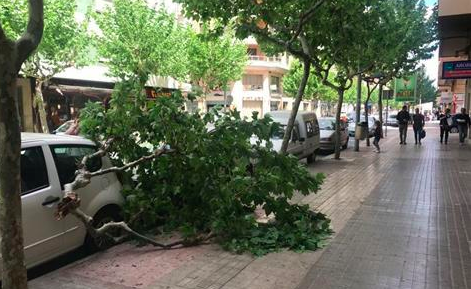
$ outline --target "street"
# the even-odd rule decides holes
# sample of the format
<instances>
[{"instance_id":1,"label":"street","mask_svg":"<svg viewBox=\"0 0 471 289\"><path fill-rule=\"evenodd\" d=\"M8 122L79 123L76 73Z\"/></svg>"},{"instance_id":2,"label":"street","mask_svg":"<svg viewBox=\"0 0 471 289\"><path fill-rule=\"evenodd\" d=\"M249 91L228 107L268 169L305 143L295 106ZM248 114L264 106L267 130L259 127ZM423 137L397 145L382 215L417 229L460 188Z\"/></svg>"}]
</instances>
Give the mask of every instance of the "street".
<instances>
[{"instance_id":1,"label":"street","mask_svg":"<svg viewBox=\"0 0 471 289\"><path fill-rule=\"evenodd\" d=\"M238 255L223 251L216 244L168 251L160 251L148 246L136 247L132 244L123 244L81 260L30 281L29 286L34 289L59 288L171 288L175 289L206 288L244 289L251 288L317 288L468 288L471 283L468 265L471 259L467 236L471 232L468 205L471 200L465 192L471 187L469 166L462 166L471 156L470 146L459 147L456 134L451 134L449 146L439 145L437 124L429 124L426 128L428 134L422 146L415 146L410 138L407 146L399 146L397 132L391 129L387 139L380 141L383 152L377 155L372 148L361 147L360 153L353 152L351 148L343 152L342 160L338 161L329 156L322 157L308 168L314 173L325 171L327 178L319 194L304 197L298 196L297 200L325 213L331 218L335 234L324 249L314 252L299 253L286 251L256 258L246 254Z\"/></svg>"}]
</instances>

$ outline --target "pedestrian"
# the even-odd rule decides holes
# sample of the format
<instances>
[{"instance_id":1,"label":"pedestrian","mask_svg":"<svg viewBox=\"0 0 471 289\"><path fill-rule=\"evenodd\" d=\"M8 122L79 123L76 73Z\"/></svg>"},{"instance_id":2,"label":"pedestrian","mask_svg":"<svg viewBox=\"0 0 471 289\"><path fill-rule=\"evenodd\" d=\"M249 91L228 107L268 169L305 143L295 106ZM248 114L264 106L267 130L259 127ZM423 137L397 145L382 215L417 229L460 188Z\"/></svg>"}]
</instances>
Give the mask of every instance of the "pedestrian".
<instances>
[{"instance_id":1,"label":"pedestrian","mask_svg":"<svg viewBox=\"0 0 471 289\"><path fill-rule=\"evenodd\" d=\"M415 145L419 144L420 146L421 144L421 134L423 129L425 125L425 119L424 115L421 114L419 108L415 108L415 113L413 117L413 126L415 142Z\"/></svg>"},{"instance_id":2,"label":"pedestrian","mask_svg":"<svg viewBox=\"0 0 471 289\"><path fill-rule=\"evenodd\" d=\"M61 122L59 114L56 108L55 107L51 107L51 120L53 125L53 129L55 129L62 124L61 123Z\"/></svg>"},{"instance_id":3,"label":"pedestrian","mask_svg":"<svg viewBox=\"0 0 471 289\"><path fill-rule=\"evenodd\" d=\"M458 125L459 133L459 139L460 145L463 145L465 139L468 135L468 130L471 122L469 116L466 112L466 108L461 108L461 113L457 114L455 118Z\"/></svg>"},{"instance_id":4,"label":"pedestrian","mask_svg":"<svg viewBox=\"0 0 471 289\"><path fill-rule=\"evenodd\" d=\"M402 144L407 145L406 141L408 125L410 120L410 114L409 114L407 106L404 105L401 111L397 114L396 118L399 126L400 140L400 144Z\"/></svg>"},{"instance_id":5,"label":"pedestrian","mask_svg":"<svg viewBox=\"0 0 471 289\"><path fill-rule=\"evenodd\" d=\"M440 143L443 143L443 139L445 136L445 144L447 144L450 130L451 125L452 127L453 121L452 116L451 116L449 107L445 110L445 114L442 114L440 117Z\"/></svg>"},{"instance_id":6,"label":"pedestrian","mask_svg":"<svg viewBox=\"0 0 471 289\"><path fill-rule=\"evenodd\" d=\"M374 139L373 144L376 148L376 152L379 153L380 153L379 141L383 136L381 122L378 120L375 121Z\"/></svg>"}]
</instances>

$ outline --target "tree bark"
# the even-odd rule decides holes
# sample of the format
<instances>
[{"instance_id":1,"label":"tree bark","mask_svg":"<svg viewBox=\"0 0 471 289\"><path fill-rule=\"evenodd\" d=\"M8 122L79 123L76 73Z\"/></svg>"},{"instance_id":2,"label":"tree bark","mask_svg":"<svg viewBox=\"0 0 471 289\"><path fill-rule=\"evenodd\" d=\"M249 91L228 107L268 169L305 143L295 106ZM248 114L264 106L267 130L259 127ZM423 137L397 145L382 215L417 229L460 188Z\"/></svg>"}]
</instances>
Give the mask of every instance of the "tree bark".
<instances>
[{"instance_id":1,"label":"tree bark","mask_svg":"<svg viewBox=\"0 0 471 289\"><path fill-rule=\"evenodd\" d=\"M310 60L304 60L304 68L303 77L300 84L290 116L283 139L281 149L279 153L286 154L294 125L296 116L299 109L300 104L304 94L305 89L310 73Z\"/></svg>"},{"instance_id":2,"label":"tree bark","mask_svg":"<svg viewBox=\"0 0 471 289\"><path fill-rule=\"evenodd\" d=\"M355 133L356 131L356 126L359 125L360 121L361 107L361 92L362 76L360 73L357 77L357 91L356 108L356 112L355 125L356 123L355 129ZM355 139L354 151L358 152L359 150L360 144L360 140L356 138Z\"/></svg>"},{"instance_id":3,"label":"tree bark","mask_svg":"<svg viewBox=\"0 0 471 289\"><path fill-rule=\"evenodd\" d=\"M379 85L378 106L379 114L379 120L381 124L381 128L383 128L383 101L382 97L383 91L383 85L381 82Z\"/></svg>"},{"instance_id":4,"label":"tree bark","mask_svg":"<svg viewBox=\"0 0 471 289\"><path fill-rule=\"evenodd\" d=\"M34 102L39 115L38 123L39 121L39 123L37 127L39 128L41 133L49 133L49 129L47 124L46 113L44 105L44 99L42 91L43 81L38 79L37 81L36 79L35 92L35 100Z\"/></svg>"},{"instance_id":5,"label":"tree bark","mask_svg":"<svg viewBox=\"0 0 471 289\"><path fill-rule=\"evenodd\" d=\"M24 263L23 241L20 192L21 191L20 170L20 153L21 145L20 122L16 89L16 74L6 76L3 72L0 78L0 159L0 232L2 239L1 244L1 248L3 267L3 276L2 278L3 288L16 289L20 289L27 288L27 282L26 269Z\"/></svg>"},{"instance_id":6,"label":"tree bark","mask_svg":"<svg viewBox=\"0 0 471 289\"><path fill-rule=\"evenodd\" d=\"M344 91L343 89L338 89L338 101L336 115L336 124L335 143L335 159L339 160L340 158L341 143L340 142L340 121L342 106L343 105Z\"/></svg>"},{"instance_id":7,"label":"tree bark","mask_svg":"<svg viewBox=\"0 0 471 289\"><path fill-rule=\"evenodd\" d=\"M42 37L43 27L43 0L29 0L29 16L27 28L19 40L13 41L7 38L0 24L0 229L2 261L2 282L3 288L12 289L27 289L27 276L24 261L21 203L21 190L20 159L21 145L20 118L18 109L17 82L18 73L23 63L38 46Z\"/></svg>"},{"instance_id":8,"label":"tree bark","mask_svg":"<svg viewBox=\"0 0 471 289\"><path fill-rule=\"evenodd\" d=\"M370 144L369 130L368 113L368 103L370 99L370 93L368 93L368 95L367 99L364 104L365 115L366 129L366 135L367 133L366 140L366 144L369 148Z\"/></svg>"}]
</instances>

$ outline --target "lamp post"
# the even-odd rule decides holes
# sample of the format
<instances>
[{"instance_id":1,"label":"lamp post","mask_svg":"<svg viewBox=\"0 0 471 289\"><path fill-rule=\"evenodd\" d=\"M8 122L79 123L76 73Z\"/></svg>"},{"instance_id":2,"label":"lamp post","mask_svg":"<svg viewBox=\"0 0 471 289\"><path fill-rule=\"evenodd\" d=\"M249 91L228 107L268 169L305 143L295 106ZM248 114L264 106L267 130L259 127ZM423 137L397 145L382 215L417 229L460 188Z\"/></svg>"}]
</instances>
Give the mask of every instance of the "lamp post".
<instances>
[{"instance_id":1,"label":"lamp post","mask_svg":"<svg viewBox=\"0 0 471 289\"><path fill-rule=\"evenodd\" d=\"M367 146L370 146L369 136L368 117L368 103L370 100L370 89L370 85L380 85L382 80L384 79L383 75L379 73L375 73L377 74L363 76L363 80L367 83L368 89L368 98L366 103L365 104L365 119L367 131L367 136L366 140ZM379 95L380 121L382 126L382 115L381 117L382 111L382 104L381 95Z\"/></svg>"}]
</instances>

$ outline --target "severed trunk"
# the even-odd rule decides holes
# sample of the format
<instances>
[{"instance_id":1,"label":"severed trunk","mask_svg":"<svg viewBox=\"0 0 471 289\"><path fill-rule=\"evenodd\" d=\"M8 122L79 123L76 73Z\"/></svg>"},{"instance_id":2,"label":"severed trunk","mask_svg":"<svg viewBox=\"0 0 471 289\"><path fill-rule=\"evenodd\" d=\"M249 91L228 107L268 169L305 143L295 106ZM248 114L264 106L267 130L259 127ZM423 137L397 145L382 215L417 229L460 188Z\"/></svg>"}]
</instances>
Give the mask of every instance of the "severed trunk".
<instances>
[{"instance_id":1,"label":"severed trunk","mask_svg":"<svg viewBox=\"0 0 471 289\"><path fill-rule=\"evenodd\" d=\"M5 73L0 74L0 188L0 221L1 247L3 270L2 280L3 288L14 289L23 289L27 288L27 276L24 261L21 204L20 157L21 144L20 121L18 106L16 84L16 75ZM0 52L0 59L2 56Z\"/></svg>"},{"instance_id":2,"label":"severed trunk","mask_svg":"<svg viewBox=\"0 0 471 289\"><path fill-rule=\"evenodd\" d=\"M339 89L338 92L338 101L336 114L336 118L335 147L335 159L339 160L340 158L341 143L340 134L340 121L342 106L343 105L344 91L343 89Z\"/></svg>"},{"instance_id":3,"label":"severed trunk","mask_svg":"<svg viewBox=\"0 0 471 289\"><path fill-rule=\"evenodd\" d=\"M49 129L47 124L46 113L44 103L44 99L42 91L43 81L38 79L37 81L36 79L35 92L35 100L34 98L35 109L37 110L39 118L38 116L37 120L38 122L37 127L39 131L37 132L45 133L49 133Z\"/></svg>"},{"instance_id":4,"label":"severed trunk","mask_svg":"<svg viewBox=\"0 0 471 289\"><path fill-rule=\"evenodd\" d=\"M304 64L303 77L300 84L290 116L283 139L281 149L279 153L286 154L294 125L296 116L302 99L304 95L305 88L310 74L310 64L309 60L305 60L303 64Z\"/></svg>"}]
</instances>

